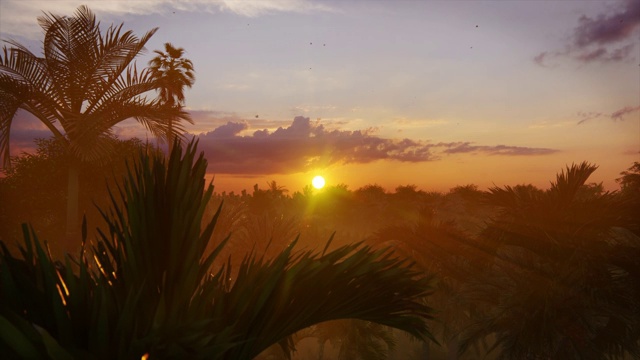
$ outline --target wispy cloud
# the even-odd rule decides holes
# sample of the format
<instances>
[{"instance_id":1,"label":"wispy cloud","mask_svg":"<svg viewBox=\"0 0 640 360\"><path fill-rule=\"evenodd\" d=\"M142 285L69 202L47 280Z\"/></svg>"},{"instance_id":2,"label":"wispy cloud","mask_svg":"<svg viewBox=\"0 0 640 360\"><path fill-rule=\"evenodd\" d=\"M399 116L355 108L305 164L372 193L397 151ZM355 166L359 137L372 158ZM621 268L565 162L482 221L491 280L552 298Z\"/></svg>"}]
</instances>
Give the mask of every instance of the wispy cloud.
<instances>
[{"instance_id":1,"label":"wispy cloud","mask_svg":"<svg viewBox=\"0 0 640 360\"><path fill-rule=\"evenodd\" d=\"M622 0L617 3L617 9L609 13L602 13L594 17L583 15L578 19L578 25L574 28L571 42L567 45L565 50L559 51L544 51L533 58L534 62L542 66L549 66L547 60L552 57L567 56L584 63L597 62L619 62L630 58L635 46L634 41L638 35L637 31L640 27L640 0Z\"/></svg>"},{"instance_id":2,"label":"wispy cloud","mask_svg":"<svg viewBox=\"0 0 640 360\"><path fill-rule=\"evenodd\" d=\"M587 112L579 111L577 114L580 119L577 124L579 125L584 123L590 120L598 118L604 115L603 113L599 112L593 112L591 111Z\"/></svg>"},{"instance_id":3,"label":"wispy cloud","mask_svg":"<svg viewBox=\"0 0 640 360\"><path fill-rule=\"evenodd\" d=\"M201 0L201 2L220 2L220 9L227 10L242 15L252 17L274 12L302 12L325 11L330 11L331 8L323 4L314 3L307 0L263 0L257 1L235 0L209 1Z\"/></svg>"},{"instance_id":4,"label":"wispy cloud","mask_svg":"<svg viewBox=\"0 0 640 360\"><path fill-rule=\"evenodd\" d=\"M612 113L610 116L612 120L622 120L625 115L640 111L640 106L630 107L632 106L627 106Z\"/></svg>"},{"instance_id":5,"label":"wispy cloud","mask_svg":"<svg viewBox=\"0 0 640 360\"><path fill-rule=\"evenodd\" d=\"M549 129L566 127L570 126L574 126L576 124L572 121L565 120L561 121L542 120L535 123L527 127L530 129Z\"/></svg>"},{"instance_id":6,"label":"wispy cloud","mask_svg":"<svg viewBox=\"0 0 640 360\"><path fill-rule=\"evenodd\" d=\"M501 145L491 146L474 145L469 142L461 142L457 143L443 144L447 147L443 152L447 154L472 153L475 154L498 155L518 156L531 155L546 155L559 152L559 150L546 148L537 148L514 146Z\"/></svg>"},{"instance_id":7,"label":"wispy cloud","mask_svg":"<svg viewBox=\"0 0 640 360\"><path fill-rule=\"evenodd\" d=\"M599 47L595 49L585 51L576 53L574 56L575 59L586 63L598 61L601 62L616 62L624 60L628 58L634 48L634 44L629 44L620 48L614 49L610 51L604 47Z\"/></svg>"},{"instance_id":8,"label":"wispy cloud","mask_svg":"<svg viewBox=\"0 0 640 360\"><path fill-rule=\"evenodd\" d=\"M609 114L607 114L600 112L578 112L577 114L580 119L577 124L579 125L584 123L590 120L599 118L604 117L608 117L612 120L617 121L623 121L627 115L640 111L640 106L626 106Z\"/></svg>"},{"instance_id":9,"label":"wispy cloud","mask_svg":"<svg viewBox=\"0 0 640 360\"><path fill-rule=\"evenodd\" d=\"M37 25L36 18L41 15L43 11L63 15L71 15L79 5L87 5L100 16L112 14L119 15L128 14L135 15L166 14L176 11L217 13L222 12L229 12L248 17L255 17L267 14L281 12L289 12L306 13L320 11L333 11L330 6L306 0L261 0L257 1L235 0L146 0L124 1L82 0L54 1L43 0L3 0L0 4L0 11L11 16L2 15L2 37L18 35L35 38L41 36L41 30Z\"/></svg>"},{"instance_id":10,"label":"wispy cloud","mask_svg":"<svg viewBox=\"0 0 640 360\"><path fill-rule=\"evenodd\" d=\"M418 163L439 160L442 156L464 153L513 156L530 155L546 155L559 151L553 149L520 147L503 145L491 146L474 145L470 142L434 143L409 139L389 139L376 136L373 129L350 131L336 129L328 131L323 125L312 122L308 117L297 116L289 127L280 127L273 132L265 129L255 131L249 136L239 136L249 128L248 123L230 122L204 134L198 135L200 149L204 151L209 163L209 172L221 174L254 174L293 173L307 170L316 167L324 167L335 164L368 163L381 160Z\"/></svg>"},{"instance_id":11,"label":"wispy cloud","mask_svg":"<svg viewBox=\"0 0 640 360\"><path fill-rule=\"evenodd\" d=\"M544 62L548 57L549 53L548 51L544 51L540 53L533 58L533 61L540 66L547 67L550 65Z\"/></svg>"}]
</instances>

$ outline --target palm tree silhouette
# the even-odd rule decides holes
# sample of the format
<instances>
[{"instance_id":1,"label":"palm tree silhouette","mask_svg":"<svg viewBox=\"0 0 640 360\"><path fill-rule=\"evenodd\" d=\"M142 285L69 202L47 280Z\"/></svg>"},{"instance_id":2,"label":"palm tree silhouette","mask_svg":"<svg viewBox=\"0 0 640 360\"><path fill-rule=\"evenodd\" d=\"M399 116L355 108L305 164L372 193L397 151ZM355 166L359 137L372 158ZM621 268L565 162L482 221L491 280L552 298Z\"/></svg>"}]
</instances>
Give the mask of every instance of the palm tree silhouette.
<instances>
[{"instance_id":1,"label":"palm tree silhouette","mask_svg":"<svg viewBox=\"0 0 640 360\"><path fill-rule=\"evenodd\" d=\"M640 238L625 229L624 208L614 193L592 193L584 184L597 167L586 162L569 167L559 175L546 193L529 187L492 188L487 198L502 210L488 225L479 238L495 258L478 277L469 282L466 293L469 299L478 305L477 323L470 327L464 336L463 348L475 341L493 333L498 358L519 359L589 359L622 358L626 352L635 356L639 354L640 321L638 304L640 264L637 260L640 253Z\"/></svg>"},{"instance_id":2,"label":"palm tree silhouette","mask_svg":"<svg viewBox=\"0 0 640 360\"><path fill-rule=\"evenodd\" d=\"M185 98L184 93L185 86L191 88L195 80L193 63L188 59L183 58L184 49L175 47L170 43L165 43L165 53L158 50L153 51L158 55L149 62L150 69L153 76L161 85L158 89L161 102L166 105L175 108L181 109L184 105ZM175 119L170 119L167 131L167 138L170 153L174 142L172 129L174 120L180 120L180 117Z\"/></svg>"},{"instance_id":3,"label":"palm tree silhouette","mask_svg":"<svg viewBox=\"0 0 640 360\"><path fill-rule=\"evenodd\" d=\"M138 71L133 61L136 56L143 52L144 46L157 29L152 29L139 39L130 31L122 31L122 23L118 26L111 25L103 36L93 13L87 6L80 6L72 17L45 14L37 19L44 32L43 57L36 56L26 47L15 41L6 41L11 47L5 47L0 55L0 148L4 166L10 166L10 129L19 109L29 112L44 124L54 135L65 143L70 156L67 203L67 238L73 239L78 231L78 170L80 161L94 161L108 154L112 141L112 130L115 125L129 118L134 118L156 136L163 137L177 132L180 128L169 127L169 120L177 118L189 120L188 116L179 108L168 106L158 99L150 101L142 95L160 86L149 70Z\"/></svg>"}]
</instances>

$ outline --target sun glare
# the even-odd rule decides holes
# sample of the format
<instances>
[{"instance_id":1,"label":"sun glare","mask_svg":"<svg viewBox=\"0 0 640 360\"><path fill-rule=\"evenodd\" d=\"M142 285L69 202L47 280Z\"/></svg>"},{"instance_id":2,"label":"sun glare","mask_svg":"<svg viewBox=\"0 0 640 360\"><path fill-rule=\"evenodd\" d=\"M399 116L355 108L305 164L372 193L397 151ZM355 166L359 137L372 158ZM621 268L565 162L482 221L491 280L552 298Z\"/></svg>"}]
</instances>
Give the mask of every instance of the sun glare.
<instances>
[{"instance_id":1,"label":"sun glare","mask_svg":"<svg viewBox=\"0 0 640 360\"><path fill-rule=\"evenodd\" d=\"M312 184L314 188L319 189L323 188L325 185L325 179L321 176L315 176L312 181Z\"/></svg>"}]
</instances>

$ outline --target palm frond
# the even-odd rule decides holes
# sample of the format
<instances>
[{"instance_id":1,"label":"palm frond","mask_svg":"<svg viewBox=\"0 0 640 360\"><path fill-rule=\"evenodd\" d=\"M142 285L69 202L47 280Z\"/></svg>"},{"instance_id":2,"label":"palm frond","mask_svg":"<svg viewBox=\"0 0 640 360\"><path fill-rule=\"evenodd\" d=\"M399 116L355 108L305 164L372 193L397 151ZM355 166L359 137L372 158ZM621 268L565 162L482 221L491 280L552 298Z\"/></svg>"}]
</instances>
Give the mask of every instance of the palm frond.
<instances>
[{"instance_id":1,"label":"palm frond","mask_svg":"<svg viewBox=\"0 0 640 360\"><path fill-rule=\"evenodd\" d=\"M206 251L220 212L202 226L202 218L213 191L213 185L205 186L206 162L201 154L196 157L196 144L191 142L183 155L181 147L175 146L169 159L141 154L140 160L130 167L124 184L111 193L113 208L102 212L108 225L108 231L101 231L89 254L83 246L78 260L57 264L40 244L32 231L25 230L24 245L21 249L23 260L14 258L2 243L0 251L0 290L4 300L0 305L0 339L17 338L16 331L28 345L10 348L0 343L0 348L12 350L11 354L49 354L54 351L75 357L138 358L145 354L160 358L191 357L221 359L252 359L269 346L279 344L288 352L293 343L287 339L298 330L329 320L353 318L397 328L421 338L431 338L426 322L431 316L431 309L421 301L430 291L429 279L386 249L376 250L361 244L347 245L329 252L294 251L295 242L271 259L249 253L235 272L229 264L214 268L213 263L229 239L224 240L210 252ZM25 328L27 322L45 330L37 334Z\"/></svg>"},{"instance_id":2,"label":"palm frond","mask_svg":"<svg viewBox=\"0 0 640 360\"><path fill-rule=\"evenodd\" d=\"M625 225L621 212L624 208L613 193L580 194L588 178L597 167L584 162L567 168L559 174L549 190L544 193L530 189L491 189L490 199L503 209L488 225L479 238L495 255L490 265L465 285L466 296L478 306L477 322L469 327L463 337L462 350L493 333L495 337L494 348L501 358L596 358L615 357L628 351L637 353L640 317L636 299L640 290L637 284L638 267L621 254L621 249L630 254L637 254L640 247L640 241L627 242L617 229Z\"/></svg>"},{"instance_id":3,"label":"palm frond","mask_svg":"<svg viewBox=\"0 0 640 360\"><path fill-rule=\"evenodd\" d=\"M140 117L149 129L163 128L169 117L159 111L157 104L144 98L144 94L158 87L148 72L142 71L139 75L133 63L134 58L144 51L144 46L157 29L149 31L139 39L130 31L122 31L122 25L109 27L103 37L94 14L85 6L80 6L71 17L46 13L37 20L45 32L42 58L36 56L22 45L14 41L7 41L12 47L4 50L4 56L0 56L0 90L3 94L0 117L3 127L9 127L17 109L23 109L33 114L59 138L66 138L77 158L83 160L92 160L100 157L106 148L99 139L110 132L112 126L125 119ZM0 150L5 158L9 157L3 140ZM189 121L188 115L181 113L176 118ZM93 148L82 144L97 144ZM121 106L127 109L120 112Z\"/></svg>"}]
</instances>

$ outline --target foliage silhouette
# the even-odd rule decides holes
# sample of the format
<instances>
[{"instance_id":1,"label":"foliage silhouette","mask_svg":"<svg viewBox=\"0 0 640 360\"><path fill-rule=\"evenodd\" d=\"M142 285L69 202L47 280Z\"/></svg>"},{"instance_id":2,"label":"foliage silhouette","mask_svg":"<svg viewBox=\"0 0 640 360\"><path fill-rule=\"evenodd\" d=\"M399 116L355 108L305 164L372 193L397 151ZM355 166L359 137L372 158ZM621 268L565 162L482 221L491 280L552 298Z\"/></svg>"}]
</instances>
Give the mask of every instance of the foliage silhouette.
<instances>
[{"instance_id":1,"label":"foliage silhouette","mask_svg":"<svg viewBox=\"0 0 640 360\"><path fill-rule=\"evenodd\" d=\"M640 218L636 215L640 213L640 162L634 162L634 164L625 171L621 172L621 177L615 180L621 185L621 196L623 200L624 213L626 216L629 230L633 231L636 235L640 236Z\"/></svg>"},{"instance_id":2,"label":"foliage silhouette","mask_svg":"<svg viewBox=\"0 0 640 360\"><path fill-rule=\"evenodd\" d=\"M196 158L196 145L191 143L183 156L181 147L176 144L168 161L161 157L141 154L139 161L131 166L124 182L112 196L112 209L102 212L109 226L94 242L89 253L86 239L77 260L66 257L64 264L54 261L32 231L25 227L21 258L13 257L3 242L0 260L0 292L4 299L0 305L0 351L11 356L31 356L47 358L81 357L110 358L139 358L146 353L152 358L252 359L272 344L279 343L288 354L293 348L289 336L301 329L328 320L354 318L386 325L406 331L419 338L431 337L425 321L431 318L431 309L420 301L429 291L428 279L386 250L374 250L358 243L323 252L294 251L295 242L270 261L251 253L247 255L232 278L230 264L214 270L211 265L228 240L221 242L212 253L203 255L213 232L219 212L201 229L201 217L214 188L205 186L204 178L206 163L201 154ZM87 236L86 225L83 229L83 239Z\"/></svg>"},{"instance_id":3,"label":"foliage silhouette","mask_svg":"<svg viewBox=\"0 0 640 360\"><path fill-rule=\"evenodd\" d=\"M569 358L591 359L622 358L626 352L639 357L640 308L637 300L640 298L639 273L640 238L623 229L625 225L622 207L615 193L604 193L585 196L581 192L587 180L597 167L586 162L566 168L546 192L533 191L528 188L491 188L488 199L501 208L500 214L487 225L479 240L492 258L483 271L468 283L466 291L468 298L478 306L477 323L469 328L465 335L462 349L492 333L496 338L494 347L500 359Z\"/></svg>"},{"instance_id":4,"label":"foliage silhouette","mask_svg":"<svg viewBox=\"0 0 640 360\"><path fill-rule=\"evenodd\" d=\"M192 62L188 59L183 58L184 52L184 48L176 48L170 43L164 43L165 52L155 50L156 55L149 63L149 68L153 78L158 82L159 86L158 90L160 99L162 104L169 107L181 110L184 104L185 99L184 92L185 87L191 88L195 80L194 69ZM174 121L180 122L181 118L177 117L174 119L169 119L166 137L170 152L175 136L173 130Z\"/></svg>"},{"instance_id":5,"label":"foliage silhouette","mask_svg":"<svg viewBox=\"0 0 640 360\"><path fill-rule=\"evenodd\" d=\"M6 41L11 47L4 47L0 59L0 149L4 166L8 166L10 161L9 146L11 126L18 110L28 111L50 130L54 136L66 144L70 155L67 212L67 232L70 236L78 231L78 167L80 161L95 161L109 153L112 146L110 138L113 126L127 119L133 118L143 125L155 135L162 138L167 136L169 120L178 119L189 120L187 114L179 108L168 106L158 99L149 101L143 96L146 92L154 90L160 86L148 69L138 72L133 62L136 56L142 53L145 45L157 29L149 31L139 39L130 31L122 31L122 25L110 26L104 35L100 29L100 25L88 7L80 6L72 17L45 14L37 19L45 33L43 43L43 58L34 54L25 46L14 41ZM183 129L176 125L172 130L177 135Z\"/></svg>"},{"instance_id":6,"label":"foliage silhouette","mask_svg":"<svg viewBox=\"0 0 640 360\"><path fill-rule=\"evenodd\" d=\"M66 199L66 187L69 158L68 149L61 140L52 137L47 139L35 139L36 149L34 153L26 153L12 157L12 167L5 169L5 177L0 178L0 216L0 240L16 239L21 236L20 223L30 222L38 231L40 238L54 240L49 243L54 257L63 257L66 252L76 253L81 245L79 241L66 241L65 236L64 218ZM122 140L112 137L111 154L97 162L83 162L79 164L78 173L80 182L84 185L79 189L79 209L86 216L89 225L95 226L103 219L95 205L105 208L110 203L106 185L114 186L116 181L122 178L126 171L126 160L133 161L140 151L157 152L157 148L144 143L137 138Z\"/></svg>"}]
</instances>

